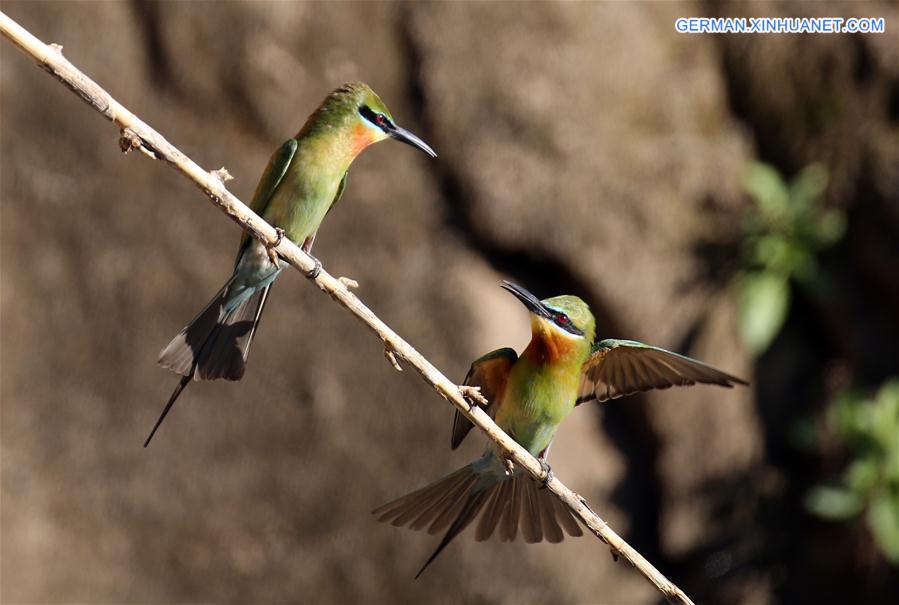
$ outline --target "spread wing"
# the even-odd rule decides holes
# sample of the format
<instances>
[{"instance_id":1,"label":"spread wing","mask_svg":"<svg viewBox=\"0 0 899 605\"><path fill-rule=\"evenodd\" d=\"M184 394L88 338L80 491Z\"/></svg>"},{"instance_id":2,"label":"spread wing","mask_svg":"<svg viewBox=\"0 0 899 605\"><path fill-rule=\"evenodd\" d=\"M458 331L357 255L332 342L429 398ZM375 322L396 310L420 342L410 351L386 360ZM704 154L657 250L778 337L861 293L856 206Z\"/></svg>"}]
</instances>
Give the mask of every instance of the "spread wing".
<instances>
[{"instance_id":1,"label":"spread wing","mask_svg":"<svg viewBox=\"0 0 899 605\"><path fill-rule=\"evenodd\" d=\"M748 385L746 381L723 372L704 363L660 348L647 345L636 341L608 339L594 344L591 355L584 366L584 372L579 393L578 404L594 400L601 402L652 389L665 389L674 386L701 384L712 384L730 388L735 384Z\"/></svg>"},{"instance_id":2,"label":"spread wing","mask_svg":"<svg viewBox=\"0 0 899 605\"><path fill-rule=\"evenodd\" d=\"M496 404L505 387L508 376L512 366L518 358L517 354L512 348L501 348L483 356L473 362L463 384L480 387L481 394L490 402L486 410L491 418L495 417ZM456 410L453 425L451 443L451 448L456 449L468 434L473 425L466 417Z\"/></svg>"},{"instance_id":3,"label":"spread wing","mask_svg":"<svg viewBox=\"0 0 899 605\"><path fill-rule=\"evenodd\" d=\"M273 154L258 184L251 203L251 209L259 215L264 215L274 192L283 179L294 157L298 144L295 139L289 139ZM250 236L245 230L241 238L240 250L242 251Z\"/></svg>"}]
</instances>

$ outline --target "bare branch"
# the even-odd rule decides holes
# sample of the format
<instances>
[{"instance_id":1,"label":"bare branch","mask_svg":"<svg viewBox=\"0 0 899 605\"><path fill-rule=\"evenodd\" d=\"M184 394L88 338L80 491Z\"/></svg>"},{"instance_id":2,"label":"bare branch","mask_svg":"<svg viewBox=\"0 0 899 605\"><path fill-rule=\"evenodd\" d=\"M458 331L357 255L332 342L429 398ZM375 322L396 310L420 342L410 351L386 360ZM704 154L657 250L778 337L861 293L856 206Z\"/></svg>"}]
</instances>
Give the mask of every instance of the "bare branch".
<instances>
[{"instance_id":1,"label":"bare branch","mask_svg":"<svg viewBox=\"0 0 899 605\"><path fill-rule=\"evenodd\" d=\"M123 152L139 149L150 157L164 161L191 179L214 203L243 229L273 249L282 258L305 275L316 267L315 261L287 238L279 238L275 228L265 222L224 187L227 172L214 174L202 168L168 142L164 137L119 103L108 93L63 57L61 46L44 44L0 11L0 31L11 41L36 60L39 66L57 78L102 115L119 127ZM383 341L386 355L397 369L401 369L398 359L402 359L417 370L421 377L501 448L511 462L524 469L536 479L542 480L544 473L539 462L495 424L480 407L469 405L459 388L364 305L348 288L349 282L333 277L323 269L314 279L315 284L354 315ZM546 485L598 537L609 546L613 556L624 558L658 589L670 603L693 604L688 596L664 576L616 533L588 506L583 498L568 488L556 477Z\"/></svg>"}]
</instances>

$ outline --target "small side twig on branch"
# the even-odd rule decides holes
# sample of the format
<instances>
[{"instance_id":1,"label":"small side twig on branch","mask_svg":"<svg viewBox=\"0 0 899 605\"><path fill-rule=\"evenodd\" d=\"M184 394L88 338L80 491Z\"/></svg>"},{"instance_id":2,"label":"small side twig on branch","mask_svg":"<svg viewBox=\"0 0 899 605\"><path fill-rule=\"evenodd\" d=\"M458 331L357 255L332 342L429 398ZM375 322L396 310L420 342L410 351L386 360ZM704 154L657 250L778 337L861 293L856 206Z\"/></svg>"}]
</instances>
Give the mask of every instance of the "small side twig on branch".
<instances>
[{"instance_id":1,"label":"small side twig on branch","mask_svg":"<svg viewBox=\"0 0 899 605\"><path fill-rule=\"evenodd\" d=\"M223 169L214 173L203 169L171 144L160 134L119 103L108 93L62 56L62 46L45 44L0 11L0 32L37 61L38 65L63 83L101 114L120 128L123 152L138 148L150 157L164 161L188 177L224 212L245 230L265 244L277 244L274 249L281 258L305 275L316 267L315 261L286 237L279 242L276 230L251 210L225 188L227 171ZM335 278L323 270L314 279L316 285L354 315L383 341L388 359L400 371L399 359L416 369L420 376L501 448L511 463L517 464L536 479L543 480L543 470L539 462L495 424L479 406L469 404L458 385L451 381L364 305L349 289L355 283L345 278ZM609 546L613 556L623 558L638 570L671 604L693 605L688 596L656 569L592 511L583 498L568 488L557 478L552 478L546 485L593 533Z\"/></svg>"}]
</instances>

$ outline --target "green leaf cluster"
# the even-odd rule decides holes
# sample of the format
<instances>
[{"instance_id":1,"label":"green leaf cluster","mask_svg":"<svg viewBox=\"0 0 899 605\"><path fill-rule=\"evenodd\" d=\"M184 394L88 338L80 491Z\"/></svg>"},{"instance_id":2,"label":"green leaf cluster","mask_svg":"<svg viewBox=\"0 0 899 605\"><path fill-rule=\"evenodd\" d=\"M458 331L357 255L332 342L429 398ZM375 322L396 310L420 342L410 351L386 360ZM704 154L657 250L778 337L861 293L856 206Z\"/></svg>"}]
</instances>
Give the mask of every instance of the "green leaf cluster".
<instances>
[{"instance_id":1,"label":"green leaf cluster","mask_svg":"<svg viewBox=\"0 0 899 605\"><path fill-rule=\"evenodd\" d=\"M826 420L827 426L853 454L852 461L845 470L839 482L833 485L819 485L809 491L804 501L809 511L822 518L837 521L852 519L864 513L866 522L879 549L892 564L899 565L899 379L895 379L883 385L872 401L849 391L836 397L829 407Z\"/></svg>"},{"instance_id":2,"label":"green leaf cluster","mask_svg":"<svg viewBox=\"0 0 899 605\"><path fill-rule=\"evenodd\" d=\"M747 165L743 185L753 202L744 219L741 254L744 268L737 278L741 319L740 326L744 342L755 355L765 351L784 323L789 306L791 280L795 280L815 294L823 292L824 284L816 259L816 253L842 239L846 226L845 216L840 210L824 208L819 201L828 184L828 171L820 164L808 165L788 184L772 166L759 162L752 162Z\"/></svg>"}]
</instances>

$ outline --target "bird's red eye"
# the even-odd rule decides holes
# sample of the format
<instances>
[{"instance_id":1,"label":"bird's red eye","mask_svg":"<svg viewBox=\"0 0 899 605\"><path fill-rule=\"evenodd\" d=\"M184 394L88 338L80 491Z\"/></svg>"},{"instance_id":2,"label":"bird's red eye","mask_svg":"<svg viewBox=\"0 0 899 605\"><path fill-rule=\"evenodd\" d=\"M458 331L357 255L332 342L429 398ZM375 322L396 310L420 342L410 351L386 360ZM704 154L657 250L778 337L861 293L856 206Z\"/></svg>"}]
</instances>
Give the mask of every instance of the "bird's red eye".
<instances>
[{"instance_id":1,"label":"bird's red eye","mask_svg":"<svg viewBox=\"0 0 899 605\"><path fill-rule=\"evenodd\" d=\"M382 114L377 114L376 119L376 121L378 125L383 127L387 125L387 121L386 117Z\"/></svg>"},{"instance_id":2,"label":"bird's red eye","mask_svg":"<svg viewBox=\"0 0 899 605\"><path fill-rule=\"evenodd\" d=\"M561 314L557 314L556 318L559 323L564 324L568 324L570 320L568 316L560 313Z\"/></svg>"}]
</instances>

